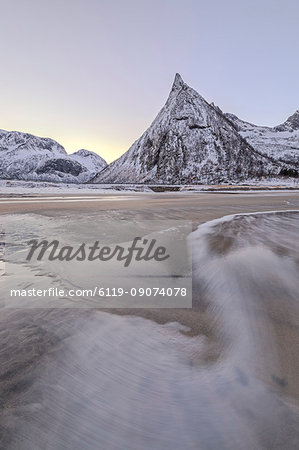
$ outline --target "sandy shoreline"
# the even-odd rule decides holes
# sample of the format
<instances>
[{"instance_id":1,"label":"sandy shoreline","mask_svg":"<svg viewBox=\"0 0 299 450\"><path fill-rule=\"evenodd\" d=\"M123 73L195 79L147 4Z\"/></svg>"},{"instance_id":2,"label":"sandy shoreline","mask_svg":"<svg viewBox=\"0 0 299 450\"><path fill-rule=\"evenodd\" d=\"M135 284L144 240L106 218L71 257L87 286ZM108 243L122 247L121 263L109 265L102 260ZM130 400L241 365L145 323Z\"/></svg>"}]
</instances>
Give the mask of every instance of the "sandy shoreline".
<instances>
[{"instance_id":1,"label":"sandy shoreline","mask_svg":"<svg viewBox=\"0 0 299 450\"><path fill-rule=\"evenodd\" d=\"M27 213L55 216L63 213L72 216L97 213L108 220L112 218L122 220L135 218L144 219L161 219L166 218L192 220L194 230L199 224L231 214L270 211L299 210L299 192L279 192L230 194L224 193L164 193L154 194L126 193L85 196L74 195L16 198L0 198L0 214L24 214L24 221ZM0 335L5 350L0 359L0 383L2 391L2 406L7 412L20 404L22 396L31 391L31 375L36 369L45 366L55 360L56 353L73 332L73 327L81 317L86 318L102 313L93 311L51 310L17 311L1 310ZM222 340L212 310L206 309L205 305L199 306L199 295L196 285L193 290L194 309L190 310L137 310L117 309L105 311L115 314L140 316L162 325L171 322L177 322L191 329L185 334L190 337L201 336L206 339L206 351L199 354L193 353L193 364L200 367L218 360L229 344ZM281 361L286 364L286 372L298 367L298 363L287 350L299 336L294 322L289 329L287 322L275 323L275 336L281 335L283 352ZM278 376L269 381L271 387L283 395L283 368ZM289 395L293 395L297 403L299 396L299 382L293 381ZM9 439L5 419L2 443ZM265 370L260 368L261 378L265 377ZM262 318L260 327L264 323Z\"/></svg>"},{"instance_id":2,"label":"sandy shoreline","mask_svg":"<svg viewBox=\"0 0 299 450\"><path fill-rule=\"evenodd\" d=\"M252 192L235 194L231 193L197 193L193 192L187 193L161 193L157 194L145 193L113 193L98 195L83 195L39 196L16 198L0 197L0 214L31 213L48 214L63 211L73 214L81 214L93 212L121 211L124 217L130 217L135 214L147 218L153 218L160 217L192 220L199 224L229 214L262 211L299 209L299 192L282 192Z\"/></svg>"}]
</instances>

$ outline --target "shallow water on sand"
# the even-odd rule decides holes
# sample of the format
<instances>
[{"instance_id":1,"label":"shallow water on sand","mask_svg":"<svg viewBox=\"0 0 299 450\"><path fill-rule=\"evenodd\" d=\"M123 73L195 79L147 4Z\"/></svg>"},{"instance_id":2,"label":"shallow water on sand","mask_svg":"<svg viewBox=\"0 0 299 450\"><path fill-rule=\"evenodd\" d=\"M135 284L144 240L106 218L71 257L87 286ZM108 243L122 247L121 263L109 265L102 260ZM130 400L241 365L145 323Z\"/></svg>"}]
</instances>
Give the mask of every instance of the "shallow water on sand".
<instances>
[{"instance_id":1,"label":"shallow water on sand","mask_svg":"<svg viewBox=\"0 0 299 450\"><path fill-rule=\"evenodd\" d=\"M7 311L1 338L5 339L11 320L11 331L20 342L18 360L29 353L36 334L42 333L44 345L53 341L54 350L44 357L40 366L26 372L23 381L18 379L10 390L13 395L4 413L2 425L4 448L25 450L46 449L164 450L172 449L293 449L299 446L299 384L297 375L299 366L299 242L298 238L299 212L285 212L273 214L240 215L202 225L191 237L193 252L194 309L190 329L194 326L192 320L208 321L209 333L189 333L187 312L179 311L175 323L169 311L164 326L141 317L112 315L101 311L78 312L51 310L36 313L35 317ZM11 378L18 369L18 361L8 352L12 367Z\"/></svg>"}]
</instances>

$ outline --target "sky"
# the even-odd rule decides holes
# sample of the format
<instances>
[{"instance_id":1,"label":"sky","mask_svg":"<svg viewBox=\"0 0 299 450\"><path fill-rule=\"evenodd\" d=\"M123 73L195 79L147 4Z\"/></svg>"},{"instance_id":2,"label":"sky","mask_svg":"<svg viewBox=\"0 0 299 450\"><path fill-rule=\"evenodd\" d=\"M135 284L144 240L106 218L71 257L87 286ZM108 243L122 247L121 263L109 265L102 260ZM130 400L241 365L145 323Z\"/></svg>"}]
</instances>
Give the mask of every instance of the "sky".
<instances>
[{"instance_id":1,"label":"sky","mask_svg":"<svg viewBox=\"0 0 299 450\"><path fill-rule=\"evenodd\" d=\"M208 101L219 105L223 111L235 113L242 119L261 125L273 126L282 122L299 108L298 74L299 70L299 0L149 0L0 0L0 129L17 130L55 139L70 153L82 148L97 152L109 162L123 154L151 123L167 99L176 72L180 73L185 82L194 88Z\"/></svg>"}]
</instances>

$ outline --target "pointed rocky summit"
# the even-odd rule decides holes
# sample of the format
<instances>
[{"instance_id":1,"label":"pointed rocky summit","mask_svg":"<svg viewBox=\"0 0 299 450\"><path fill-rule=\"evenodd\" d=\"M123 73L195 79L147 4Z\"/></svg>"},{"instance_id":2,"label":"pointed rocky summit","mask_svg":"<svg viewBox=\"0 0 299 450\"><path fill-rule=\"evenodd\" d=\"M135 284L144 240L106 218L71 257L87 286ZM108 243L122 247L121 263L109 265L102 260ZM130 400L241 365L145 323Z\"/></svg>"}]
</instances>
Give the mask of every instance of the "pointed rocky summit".
<instances>
[{"instance_id":1,"label":"pointed rocky summit","mask_svg":"<svg viewBox=\"0 0 299 450\"><path fill-rule=\"evenodd\" d=\"M179 74L176 74L172 88L166 103L151 125L126 153L96 175L90 182L103 183L150 183L177 184L194 182L201 183L217 183L229 181L239 181L279 173L281 168L280 164L256 150L240 136L234 124L224 116L220 109L206 102L204 98L184 82Z\"/></svg>"},{"instance_id":2,"label":"pointed rocky summit","mask_svg":"<svg viewBox=\"0 0 299 450\"><path fill-rule=\"evenodd\" d=\"M178 90L182 88L184 85L185 84L182 78L179 73L176 73L172 88L172 91Z\"/></svg>"}]
</instances>

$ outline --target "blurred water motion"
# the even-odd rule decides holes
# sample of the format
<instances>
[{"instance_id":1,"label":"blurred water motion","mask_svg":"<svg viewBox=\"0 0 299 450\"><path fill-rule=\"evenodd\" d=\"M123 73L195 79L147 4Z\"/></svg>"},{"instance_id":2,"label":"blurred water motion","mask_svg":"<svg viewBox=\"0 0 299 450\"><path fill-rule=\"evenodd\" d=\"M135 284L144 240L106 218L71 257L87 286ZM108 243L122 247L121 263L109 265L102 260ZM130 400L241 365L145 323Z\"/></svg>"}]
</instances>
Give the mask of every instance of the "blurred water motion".
<instances>
[{"instance_id":1,"label":"blurred water motion","mask_svg":"<svg viewBox=\"0 0 299 450\"><path fill-rule=\"evenodd\" d=\"M90 311L86 313L56 310L37 312L34 319L20 313L6 311L6 324L13 323L12 328L27 339L22 348L30 354L30 344L37 332L44 335L45 347L51 339L55 349L44 357L40 367L30 371L9 390L15 389L2 423L4 448L28 450L47 449L163 450L170 449L294 449L299 447L299 381L298 377L299 357L299 275L298 212L240 216L204 225L192 235L193 254L194 310L160 311L152 314L158 323L139 317ZM15 360L11 374L19 367ZM7 337L2 329L3 343Z\"/></svg>"}]
</instances>

